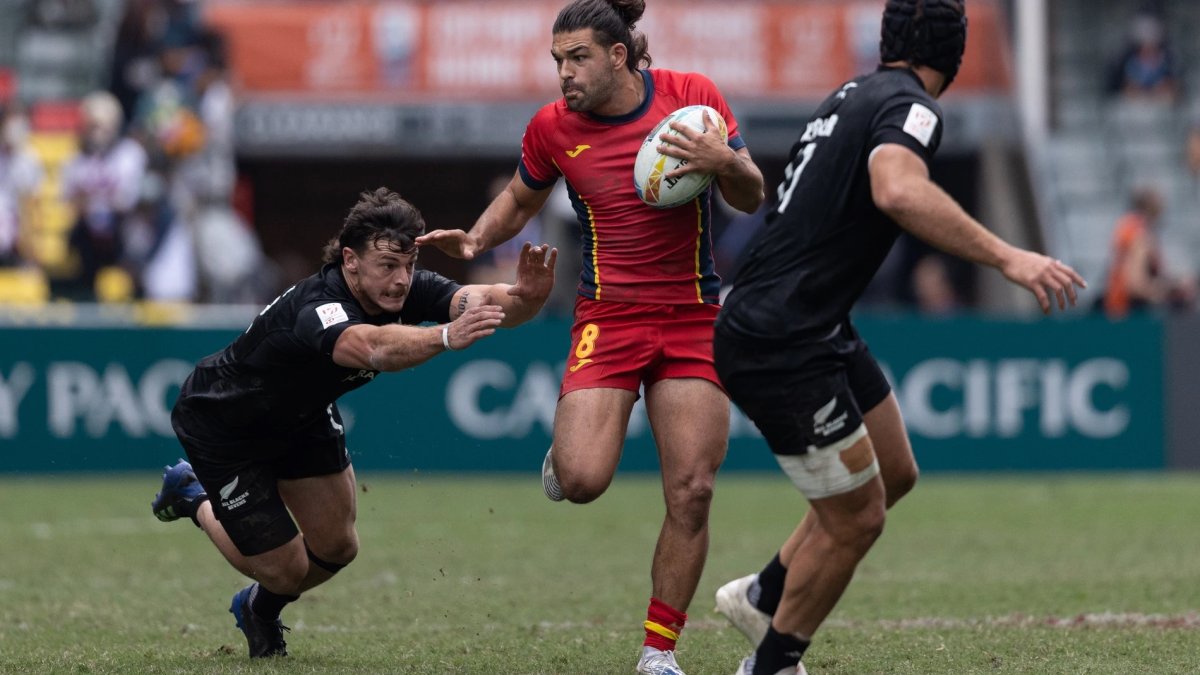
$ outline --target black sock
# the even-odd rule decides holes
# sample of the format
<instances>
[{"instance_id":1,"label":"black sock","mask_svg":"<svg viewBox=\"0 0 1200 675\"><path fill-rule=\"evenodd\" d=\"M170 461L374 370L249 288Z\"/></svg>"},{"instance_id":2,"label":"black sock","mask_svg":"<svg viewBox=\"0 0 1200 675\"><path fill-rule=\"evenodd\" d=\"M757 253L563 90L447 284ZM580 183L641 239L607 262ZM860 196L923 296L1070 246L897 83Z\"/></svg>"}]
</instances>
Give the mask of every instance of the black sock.
<instances>
[{"instance_id":1,"label":"black sock","mask_svg":"<svg viewBox=\"0 0 1200 675\"><path fill-rule=\"evenodd\" d=\"M249 605L254 614L263 619L272 620L278 618L283 608L289 603L296 600L300 597L273 593L258 583L251 595Z\"/></svg>"},{"instance_id":2,"label":"black sock","mask_svg":"<svg viewBox=\"0 0 1200 675\"><path fill-rule=\"evenodd\" d=\"M782 563L778 552L773 559L759 573L757 582L758 592L756 599L752 588L749 599L758 609L773 616L777 609L783 593L787 570Z\"/></svg>"},{"instance_id":3,"label":"black sock","mask_svg":"<svg viewBox=\"0 0 1200 675\"><path fill-rule=\"evenodd\" d=\"M752 675L774 675L780 671L798 664L809 645L810 641L800 639L790 634L780 634L771 625L755 653Z\"/></svg>"}]
</instances>

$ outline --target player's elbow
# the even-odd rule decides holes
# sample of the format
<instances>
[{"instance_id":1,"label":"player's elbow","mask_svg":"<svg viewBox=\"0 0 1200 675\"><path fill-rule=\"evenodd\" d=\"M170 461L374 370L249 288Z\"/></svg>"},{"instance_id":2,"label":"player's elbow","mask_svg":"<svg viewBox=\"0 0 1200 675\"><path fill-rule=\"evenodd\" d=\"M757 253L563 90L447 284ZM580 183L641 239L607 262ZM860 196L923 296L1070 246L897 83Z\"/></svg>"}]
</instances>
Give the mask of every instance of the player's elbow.
<instances>
[{"instance_id":1,"label":"player's elbow","mask_svg":"<svg viewBox=\"0 0 1200 675\"><path fill-rule=\"evenodd\" d=\"M741 210L745 213L752 214L758 211L765 201L765 192L761 186L757 190L753 192L750 198Z\"/></svg>"},{"instance_id":2,"label":"player's elbow","mask_svg":"<svg viewBox=\"0 0 1200 675\"><path fill-rule=\"evenodd\" d=\"M735 195L730 196L726 196L726 201L730 206L739 211L748 214L753 214L761 207L765 200L765 194L761 185L754 189L741 191Z\"/></svg>"},{"instance_id":3,"label":"player's elbow","mask_svg":"<svg viewBox=\"0 0 1200 675\"><path fill-rule=\"evenodd\" d=\"M873 181L871 188L872 199L878 209L894 219L907 210L911 196L911 192L902 181L894 180L884 180L882 181Z\"/></svg>"}]
</instances>

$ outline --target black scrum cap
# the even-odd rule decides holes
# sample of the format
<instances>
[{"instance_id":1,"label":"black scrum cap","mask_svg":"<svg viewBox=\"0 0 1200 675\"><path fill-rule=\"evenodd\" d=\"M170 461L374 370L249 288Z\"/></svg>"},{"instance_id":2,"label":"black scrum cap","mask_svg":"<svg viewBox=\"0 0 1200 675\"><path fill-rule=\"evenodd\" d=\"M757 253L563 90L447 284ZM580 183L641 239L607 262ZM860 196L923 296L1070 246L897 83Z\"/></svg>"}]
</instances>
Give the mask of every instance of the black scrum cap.
<instances>
[{"instance_id":1,"label":"black scrum cap","mask_svg":"<svg viewBox=\"0 0 1200 675\"><path fill-rule=\"evenodd\" d=\"M880 54L882 62L905 61L930 67L947 76L943 92L955 78L961 65L967 33L967 20L965 14L965 0L887 0L881 30Z\"/></svg>"}]
</instances>

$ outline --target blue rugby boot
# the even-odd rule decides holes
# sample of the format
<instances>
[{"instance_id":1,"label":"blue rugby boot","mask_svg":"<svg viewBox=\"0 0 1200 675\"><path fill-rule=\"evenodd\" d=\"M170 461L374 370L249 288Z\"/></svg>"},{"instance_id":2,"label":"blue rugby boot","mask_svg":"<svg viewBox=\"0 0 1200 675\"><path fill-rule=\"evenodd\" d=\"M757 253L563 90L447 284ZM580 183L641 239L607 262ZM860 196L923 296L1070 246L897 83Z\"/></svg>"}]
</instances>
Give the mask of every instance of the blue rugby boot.
<instances>
[{"instance_id":1,"label":"blue rugby boot","mask_svg":"<svg viewBox=\"0 0 1200 675\"><path fill-rule=\"evenodd\" d=\"M238 592L233 597L229 611L234 615L237 627L242 631L248 641L249 657L253 658L277 656L287 656L286 644L282 632L289 629L283 625L281 619L277 618L272 621L266 620L255 614L251 608L250 603L259 585L254 583Z\"/></svg>"},{"instance_id":2,"label":"blue rugby boot","mask_svg":"<svg viewBox=\"0 0 1200 675\"><path fill-rule=\"evenodd\" d=\"M176 465L165 467L162 489L156 496L152 503L152 511L160 521L169 522L185 517L190 518L199 527L196 513L200 504L207 500L208 496L189 463L181 458Z\"/></svg>"}]
</instances>

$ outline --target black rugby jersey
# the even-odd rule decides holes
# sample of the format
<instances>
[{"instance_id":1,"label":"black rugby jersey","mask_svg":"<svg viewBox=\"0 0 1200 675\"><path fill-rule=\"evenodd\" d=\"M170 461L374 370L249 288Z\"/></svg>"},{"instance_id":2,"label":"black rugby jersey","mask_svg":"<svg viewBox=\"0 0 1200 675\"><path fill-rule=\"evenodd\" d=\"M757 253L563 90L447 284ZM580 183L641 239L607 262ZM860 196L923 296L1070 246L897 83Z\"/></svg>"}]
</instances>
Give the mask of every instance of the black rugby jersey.
<instances>
[{"instance_id":1,"label":"black rugby jersey","mask_svg":"<svg viewBox=\"0 0 1200 675\"><path fill-rule=\"evenodd\" d=\"M427 270L416 270L402 311L369 316L347 287L339 263L331 263L281 294L256 317L246 331L223 350L202 359L182 387L174 416L188 434L206 438L279 438L318 420L330 418L329 406L340 396L371 381L379 371L342 367L333 361L334 344L345 329L356 324L383 325L394 323L415 324L426 321L447 323L452 295L461 287L458 283Z\"/></svg>"},{"instance_id":2,"label":"black rugby jersey","mask_svg":"<svg viewBox=\"0 0 1200 675\"><path fill-rule=\"evenodd\" d=\"M867 163L871 152L882 143L897 143L913 150L928 163L942 139L942 112L911 69L880 67L877 71L848 82L822 102L791 151L790 160L766 223L748 245L748 253L718 318L718 328L729 334L764 341L781 341L825 336L849 316L849 311L876 272L900 233L899 227L873 204Z\"/></svg>"}]
</instances>

